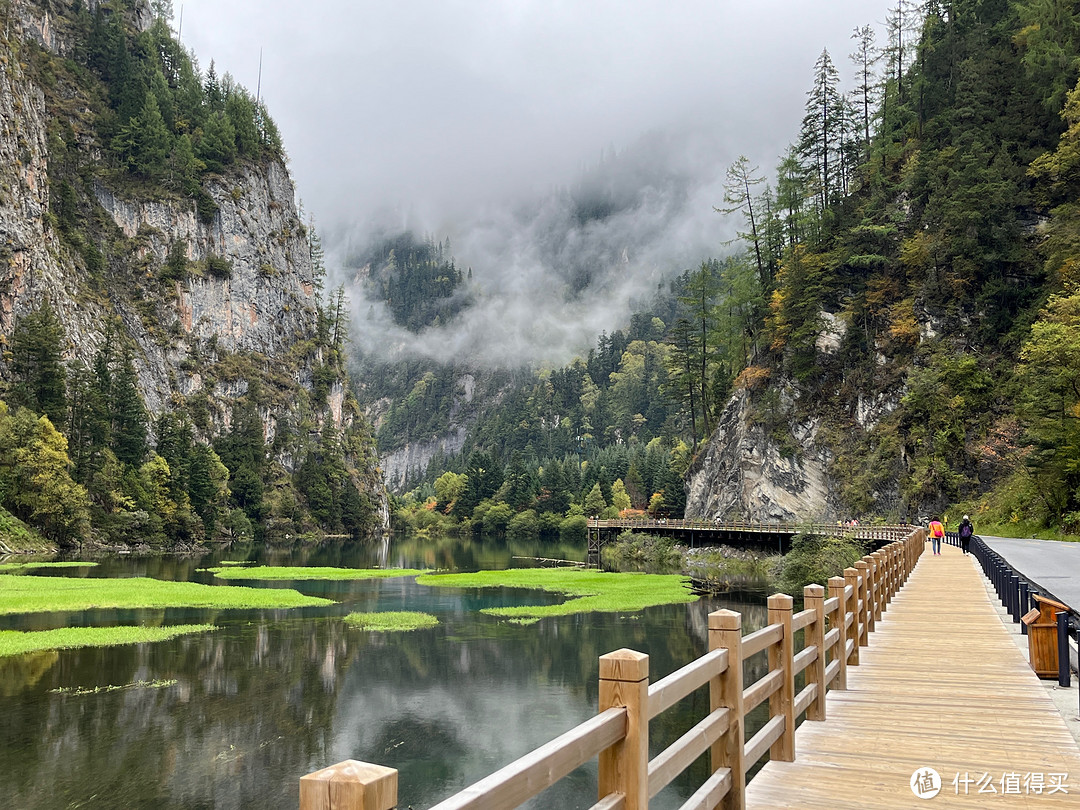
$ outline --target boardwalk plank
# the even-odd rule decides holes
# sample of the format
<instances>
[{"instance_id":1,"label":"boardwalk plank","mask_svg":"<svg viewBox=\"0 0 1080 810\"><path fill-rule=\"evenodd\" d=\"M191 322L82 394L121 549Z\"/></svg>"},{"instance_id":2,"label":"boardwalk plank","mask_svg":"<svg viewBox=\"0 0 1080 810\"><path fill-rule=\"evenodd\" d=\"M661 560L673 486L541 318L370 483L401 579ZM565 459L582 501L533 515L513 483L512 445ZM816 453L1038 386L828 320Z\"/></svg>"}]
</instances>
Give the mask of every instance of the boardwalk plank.
<instances>
[{"instance_id":1,"label":"boardwalk plank","mask_svg":"<svg viewBox=\"0 0 1080 810\"><path fill-rule=\"evenodd\" d=\"M941 556L924 555L899 593L893 598L861 656L860 666L848 668L848 690L828 693L826 723L803 722L795 736L796 761L767 763L746 788L746 805L753 810L796 808L908 808L922 805L909 788L913 771L930 766L941 774L943 786L931 807L1080 808L1080 748L991 605L979 572L970 559L948 545ZM1048 786L1051 773L1067 773L1068 794L1028 793L1002 795L1001 778L1007 773L1042 774ZM978 793L978 785L953 788L954 776L979 778L988 773L998 794Z\"/></svg>"}]
</instances>

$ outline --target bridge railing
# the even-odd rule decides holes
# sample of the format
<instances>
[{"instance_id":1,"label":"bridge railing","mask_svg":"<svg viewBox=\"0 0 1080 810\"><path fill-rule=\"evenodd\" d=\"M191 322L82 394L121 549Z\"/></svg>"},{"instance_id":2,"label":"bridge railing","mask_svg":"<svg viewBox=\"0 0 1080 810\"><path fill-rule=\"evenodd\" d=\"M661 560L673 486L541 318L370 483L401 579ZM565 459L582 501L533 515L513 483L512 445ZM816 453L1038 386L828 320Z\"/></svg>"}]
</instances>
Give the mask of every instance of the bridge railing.
<instances>
[{"instance_id":1,"label":"bridge railing","mask_svg":"<svg viewBox=\"0 0 1080 810\"><path fill-rule=\"evenodd\" d=\"M442 802L432 810L502 810L522 804L596 756L598 760L598 801L590 810L645 810L650 800L701 755L709 750L712 773L682 808L745 808L746 775L767 751L772 760L793 761L796 755L794 730L799 717L818 722L826 720L826 691L846 688L848 666L859 666L859 648L868 644L869 636L915 565L925 543L925 531L918 529L863 558L828 583L828 599L821 585L805 586L803 610L794 614L792 597L781 593L768 598L768 625L744 637L741 614L724 609L708 615L708 653L653 684L649 684L649 657L627 648L600 657L598 715ZM393 810L397 805L397 770L349 760L300 779L300 810ZM710 691L710 713L654 759L648 760L649 722L707 683ZM746 715L768 700L769 719L749 741L744 737ZM753 684L743 684L744 660L766 654L769 670ZM795 676L805 671L804 688L795 693ZM801 652L794 653L798 633L803 633Z\"/></svg>"},{"instance_id":2,"label":"bridge railing","mask_svg":"<svg viewBox=\"0 0 1080 810\"><path fill-rule=\"evenodd\" d=\"M788 524L776 522L723 521L692 519L659 519L640 517L609 519L589 518L588 528L596 530L615 529L699 530L745 532L769 534L795 534L807 532L817 534L851 536L861 539L880 540L901 540L917 527L909 525L881 526L853 526L845 524L812 523L808 524Z\"/></svg>"}]
</instances>

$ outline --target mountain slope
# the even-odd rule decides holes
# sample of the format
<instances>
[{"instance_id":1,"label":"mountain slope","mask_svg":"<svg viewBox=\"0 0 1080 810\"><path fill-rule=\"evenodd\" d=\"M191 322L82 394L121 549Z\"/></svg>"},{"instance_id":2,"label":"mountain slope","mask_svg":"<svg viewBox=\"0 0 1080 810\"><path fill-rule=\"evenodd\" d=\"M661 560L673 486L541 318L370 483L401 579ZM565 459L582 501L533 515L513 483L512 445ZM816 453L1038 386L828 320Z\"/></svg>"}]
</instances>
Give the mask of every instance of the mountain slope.
<instances>
[{"instance_id":1,"label":"mountain slope","mask_svg":"<svg viewBox=\"0 0 1080 810\"><path fill-rule=\"evenodd\" d=\"M32 339L28 327L46 306L59 320L58 346L67 378L55 402L44 401L28 381L42 370L17 352L6 354L3 369L8 401L50 415L68 439L76 481L87 490L93 530L82 539L139 542L135 513L180 515L149 531L161 543L184 543L250 531L277 536L312 530L361 532L385 524L386 506L369 431L347 389L340 349L321 297L322 269L313 262L310 233L300 218L276 128L266 109L227 76L218 78L213 66L204 74L145 3L104 2L56 14L51 3L12 0L0 64L0 159L0 333L12 347ZM218 511L188 503L189 466L205 447L228 468L229 482ZM113 407L117 380L129 366L138 398L126 437ZM165 501L146 494L156 460L166 461ZM236 453L237 431L251 416L250 452ZM103 420L84 425L98 396ZM136 448L129 459L120 448L125 438ZM127 483L115 485L102 480L115 475Z\"/></svg>"}]
</instances>

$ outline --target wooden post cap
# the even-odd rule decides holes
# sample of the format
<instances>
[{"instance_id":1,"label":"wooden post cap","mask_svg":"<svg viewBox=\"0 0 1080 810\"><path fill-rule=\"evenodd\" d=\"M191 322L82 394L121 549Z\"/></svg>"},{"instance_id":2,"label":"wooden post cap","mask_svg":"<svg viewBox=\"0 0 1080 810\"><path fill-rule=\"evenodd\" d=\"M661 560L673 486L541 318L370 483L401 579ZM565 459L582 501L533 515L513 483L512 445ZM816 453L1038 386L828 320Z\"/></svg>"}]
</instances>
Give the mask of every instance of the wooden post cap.
<instances>
[{"instance_id":1,"label":"wooden post cap","mask_svg":"<svg viewBox=\"0 0 1080 810\"><path fill-rule=\"evenodd\" d=\"M602 656L599 660L599 676L601 680L637 682L648 678L648 666L649 658L646 654L624 648Z\"/></svg>"},{"instance_id":2,"label":"wooden post cap","mask_svg":"<svg viewBox=\"0 0 1080 810\"><path fill-rule=\"evenodd\" d=\"M793 597L786 594L775 594L768 597L767 602L768 609L793 610Z\"/></svg>"},{"instance_id":3,"label":"wooden post cap","mask_svg":"<svg viewBox=\"0 0 1080 810\"><path fill-rule=\"evenodd\" d=\"M300 810L392 810L396 807L398 798L398 770L383 766L352 760L347 760L307 775L300 779Z\"/></svg>"},{"instance_id":4,"label":"wooden post cap","mask_svg":"<svg viewBox=\"0 0 1080 810\"><path fill-rule=\"evenodd\" d=\"M840 588L845 586L846 582L845 577L838 576L828 578L828 584L830 588Z\"/></svg>"},{"instance_id":5,"label":"wooden post cap","mask_svg":"<svg viewBox=\"0 0 1080 810\"><path fill-rule=\"evenodd\" d=\"M804 598L812 598L823 597L825 592L824 587L818 584L811 584L804 587Z\"/></svg>"},{"instance_id":6,"label":"wooden post cap","mask_svg":"<svg viewBox=\"0 0 1080 810\"><path fill-rule=\"evenodd\" d=\"M708 628L711 630L740 630L742 617L740 613L725 609L711 612L708 616Z\"/></svg>"}]
</instances>

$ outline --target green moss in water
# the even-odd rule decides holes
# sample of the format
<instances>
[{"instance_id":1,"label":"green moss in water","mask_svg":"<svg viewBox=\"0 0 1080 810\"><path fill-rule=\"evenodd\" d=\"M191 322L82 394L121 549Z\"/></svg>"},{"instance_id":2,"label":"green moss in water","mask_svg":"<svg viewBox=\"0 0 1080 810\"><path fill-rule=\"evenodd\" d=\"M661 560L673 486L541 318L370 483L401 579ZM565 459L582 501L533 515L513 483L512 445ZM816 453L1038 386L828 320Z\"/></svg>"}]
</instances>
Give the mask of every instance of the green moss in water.
<instances>
[{"instance_id":1,"label":"green moss in water","mask_svg":"<svg viewBox=\"0 0 1080 810\"><path fill-rule=\"evenodd\" d=\"M162 641L171 639L181 635L207 632L216 629L213 625L202 624L165 627L146 627L130 626L108 627L72 627L41 631L0 631L0 656L9 656L42 651L84 647L100 647Z\"/></svg>"},{"instance_id":2,"label":"green moss in water","mask_svg":"<svg viewBox=\"0 0 1080 810\"><path fill-rule=\"evenodd\" d=\"M595 611L604 612L636 611L657 605L694 602L699 598L689 591L683 577L676 575L617 573L578 569L515 569L503 571L485 571L463 574L426 575L418 577L417 583L432 586L475 588L480 587L504 587L537 589L564 594L573 598L555 605L488 608L481 612L517 621Z\"/></svg>"},{"instance_id":3,"label":"green moss in water","mask_svg":"<svg viewBox=\"0 0 1080 810\"><path fill-rule=\"evenodd\" d=\"M4 563L0 564L0 571L5 573L40 568L72 568L93 567L98 565L98 563L92 562L70 561L64 561L60 562L41 562L19 563Z\"/></svg>"},{"instance_id":4,"label":"green moss in water","mask_svg":"<svg viewBox=\"0 0 1080 810\"><path fill-rule=\"evenodd\" d=\"M117 691L143 689L154 689L167 688L178 684L178 679L158 679L151 681L137 681L120 685L110 685L91 687L60 687L48 690L50 693L76 696L105 693Z\"/></svg>"},{"instance_id":5,"label":"green moss in water","mask_svg":"<svg viewBox=\"0 0 1080 810\"><path fill-rule=\"evenodd\" d=\"M398 632L429 628L439 625L437 617L421 612L396 611L392 612L350 613L345 618L346 623L358 628L372 631L387 632Z\"/></svg>"},{"instance_id":6,"label":"green moss in water","mask_svg":"<svg viewBox=\"0 0 1080 810\"><path fill-rule=\"evenodd\" d=\"M166 581L147 578L91 578L45 577L0 574L0 614L87 610L97 608L159 608L182 607L216 609L242 608L249 609L302 607L332 604L332 600L304 595L292 589L204 585L199 583Z\"/></svg>"},{"instance_id":7,"label":"green moss in water","mask_svg":"<svg viewBox=\"0 0 1080 810\"><path fill-rule=\"evenodd\" d=\"M284 566L260 565L253 568L205 568L219 579L299 580L314 579L333 579L350 580L373 579L389 579L393 577L413 577L428 571L415 568L321 568L313 566Z\"/></svg>"},{"instance_id":8,"label":"green moss in water","mask_svg":"<svg viewBox=\"0 0 1080 810\"><path fill-rule=\"evenodd\" d=\"M251 568L235 567L222 567L205 569L221 579L232 580L246 579L251 580L362 580L414 576L425 573L425 570L409 569L364 569L317 567L256 566Z\"/></svg>"}]
</instances>

